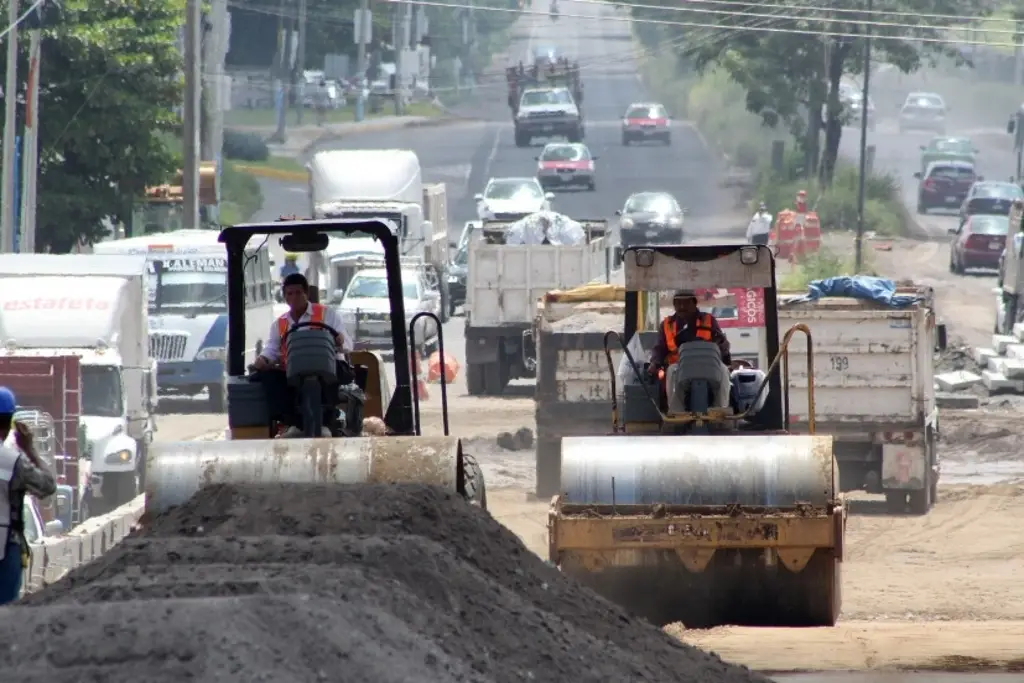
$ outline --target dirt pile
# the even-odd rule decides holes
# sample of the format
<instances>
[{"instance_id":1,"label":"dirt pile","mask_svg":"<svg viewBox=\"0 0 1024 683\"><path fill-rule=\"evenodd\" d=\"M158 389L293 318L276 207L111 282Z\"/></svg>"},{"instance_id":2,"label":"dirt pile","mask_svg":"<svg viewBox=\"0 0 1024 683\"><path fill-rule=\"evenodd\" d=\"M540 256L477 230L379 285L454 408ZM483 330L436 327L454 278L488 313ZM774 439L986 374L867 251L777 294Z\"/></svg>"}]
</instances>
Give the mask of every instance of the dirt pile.
<instances>
[{"instance_id":1,"label":"dirt pile","mask_svg":"<svg viewBox=\"0 0 1024 683\"><path fill-rule=\"evenodd\" d=\"M77 681L295 681L361 680L382 682L642 681L721 683L763 682L767 679L675 641L651 625L631 617L539 560L513 535L484 512L443 491L424 486L277 486L217 486L204 489L187 505L166 514L92 564L75 571L67 579L0 611L0 633L8 647L0 648L0 667L18 680Z\"/></svg>"}]
</instances>

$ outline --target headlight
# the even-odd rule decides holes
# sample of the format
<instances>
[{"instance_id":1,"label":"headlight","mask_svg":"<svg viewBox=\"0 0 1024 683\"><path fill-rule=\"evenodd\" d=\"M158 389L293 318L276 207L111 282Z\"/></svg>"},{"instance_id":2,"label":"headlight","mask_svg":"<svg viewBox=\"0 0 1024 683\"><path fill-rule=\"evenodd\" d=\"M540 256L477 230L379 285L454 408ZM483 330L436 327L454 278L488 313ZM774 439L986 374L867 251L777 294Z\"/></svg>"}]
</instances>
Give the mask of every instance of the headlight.
<instances>
[{"instance_id":1,"label":"headlight","mask_svg":"<svg viewBox=\"0 0 1024 683\"><path fill-rule=\"evenodd\" d=\"M634 220L627 218L623 218L620 222L620 227L627 229L634 227Z\"/></svg>"},{"instance_id":2,"label":"headlight","mask_svg":"<svg viewBox=\"0 0 1024 683\"><path fill-rule=\"evenodd\" d=\"M225 356L225 347L206 347L208 348L201 349L196 356L196 360L200 361L213 360L224 360Z\"/></svg>"},{"instance_id":3,"label":"headlight","mask_svg":"<svg viewBox=\"0 0 1024 683\"><path fill-rule=\"evenodd\" d=\"M454 275L449 275L448 278L448 282L451 283L457 283L458 281L458 277Z\"/></svg>"},{"instance_id":4,"label":"headlight","mask_svg":"<svg viewBox=\"0 0 1024 683\"><path fill-rule=\"evenodd\" d=\"M108 464L126 464L131 462L133 455L130 450L122 450L105 455L105 462Z\"/></svg>"},{"instance_id":5,"label":"headlight","mask_svg":"<svg viewBox=\"0 0 1024 683\"><path fill-rule=\"evenodd\" d=\"M682 220L678 217L673 217L669 219L668 224L671 227L680 227L682 224Z\"/></svg>"}]
</instances>

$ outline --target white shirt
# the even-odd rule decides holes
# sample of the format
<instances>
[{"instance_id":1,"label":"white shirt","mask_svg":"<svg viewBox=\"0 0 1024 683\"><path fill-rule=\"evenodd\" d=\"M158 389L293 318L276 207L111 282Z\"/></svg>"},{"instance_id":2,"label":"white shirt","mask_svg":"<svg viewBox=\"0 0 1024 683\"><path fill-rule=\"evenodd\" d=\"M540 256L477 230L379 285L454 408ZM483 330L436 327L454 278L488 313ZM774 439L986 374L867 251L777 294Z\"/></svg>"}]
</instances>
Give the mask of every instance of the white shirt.
<instances>
[{"instance_id":1,"label":"white shirt","mask_svg":"<svg viewBox=\"0 0 1024 683\"><path fill-rule=\"evenodd\" d=\"M770 234L772 219L772 214L768 212L759 212L755 213L748 225L746 236L746 240L748 243L752 242L754 236Z\"/></svg>"},{"instance_id":2,"label":"white shirt","mask_svg":"<svg viewBox=\"0 0 1024 683\"><path fill-rule=\"evenodd\" d=\"M352 338L344 327L343 319L336 309L330 306L325 306L323 323L337 331L342 337L343 342L341 352L351 352L355 346ZM276 318L272 323L269 335L260 355L272 363L280 361L281 336L278 325L280 318ZM281 317L287 317L290 326L304 322L312 322L312 303L308 303L304 314L296 321L292 318L290 310Z\"/></svg>"}]
</instances>

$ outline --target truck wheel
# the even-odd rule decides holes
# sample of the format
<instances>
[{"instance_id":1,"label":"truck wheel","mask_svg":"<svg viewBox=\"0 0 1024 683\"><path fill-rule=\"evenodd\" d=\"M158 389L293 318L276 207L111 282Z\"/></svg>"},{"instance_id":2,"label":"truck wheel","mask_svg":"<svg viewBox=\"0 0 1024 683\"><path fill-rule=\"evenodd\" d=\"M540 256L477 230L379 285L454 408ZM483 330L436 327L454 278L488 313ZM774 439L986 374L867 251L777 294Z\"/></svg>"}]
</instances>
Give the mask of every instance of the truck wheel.
<instances>
[{"instance_id":1,"label":"truck wheel","mask_svg":"<svg viewBox=\"0 0 1024 683\"><path fill-rule=\"evenodd\" d=\"M139 477L137 471L126 472L106 473L103 477L103 495L100 514L105 514L130 501L140 494Z\"/></svg>"},{"instance_id":2,"label":"truck wheel","mask_svg":"<svg viewBox=\"0 0 1024 683\"><path fill-rule=\"evenodd\" d=\"M625 134L623 134L622 137L622 145L625 146L630 146L631 142L629 137Z\"/></svg>"},{"instance_id":3,"label":"truck wheel","mask_svg":"<svg viewBox=\"0 0 1024 683\"><path fill-rule=\"evenodd\" d=\"M895 515L902 515L906 513L907 492L903 490L890 490L885 492L886 509L888 514Z\"/></svg>"},{"instance_id":4,"label":"truck wheel","mask_svg":"<svg viewBox=\"0 0 1024 683\"><path fill-rule=\"evenodd\" d=\"M487 509L487 502L484 476L481 468L475 457L464 452L463 457L463 494L468 502L485 510Z\"/></svg>"},{"instance_id":5,"label":"truck wheel","mask_svg":"<svg viewBox=\"0 0 1024 683\"><path fill-rule=\"evenodd\" d=\"M584 136L582 128L578 128L567 136L569 143L578 143L582 141Z\"/></svg>"},{"instance_id":6,"label":"truck wheel","mask_svg":"<svg viewBox=\"0 0 1024 683\"><path fill-rule=\"evenodd\" d=\"M515 142L516 146L521 148L530 146L531 139L528 135L521 133L517 130L515 133Z\"/></svg>"},{"instance_id":7,"label":"truck wheel","mask_svg":"<svg viewBox=\"0 0 1024 683\"><path fill-rule=\"evenodd\" d=\"M484 395L486 386L485 383L485 365L477 364L469 364L466 369L467 387L469 395L474 396L479 396Z\"/></svg>"},{"instance_id":8,"label":"truck wheel","mask_svg":"<svg viewBox=\"0 0 1024 683\"><path fill-rule=\"evenodd\" d=\"M504 359L503 354L499 353L499 359L495 362L486 364L484 372L484 382L486 395L497 396L502 394L509 380L509 375L507 365Z\"/></svg>"},{"instance_id":9,"label":"truck wheel","mask_svg":"<svg viewBox=\"0 0 1024 683\"><path fill-rule=\"evenodd\" d=\"M926 473L926 480L922 489L909 491L909 505L911 514L918 515L923 515L929 512L933 504L932 495L932 482L933 476L929 469Z\"/></svg>"},{"instance_id":10,"label":"truck wheel","mask_svg":"<svg viewBox=\"0 0 1024 683\"><path fill-rule=\"evenodd\" d=\"M226 412L226 388L223 382L208 387L209 397L208 405L210 413L218 414L222 414Z\"/></svg>"}]
</instances>

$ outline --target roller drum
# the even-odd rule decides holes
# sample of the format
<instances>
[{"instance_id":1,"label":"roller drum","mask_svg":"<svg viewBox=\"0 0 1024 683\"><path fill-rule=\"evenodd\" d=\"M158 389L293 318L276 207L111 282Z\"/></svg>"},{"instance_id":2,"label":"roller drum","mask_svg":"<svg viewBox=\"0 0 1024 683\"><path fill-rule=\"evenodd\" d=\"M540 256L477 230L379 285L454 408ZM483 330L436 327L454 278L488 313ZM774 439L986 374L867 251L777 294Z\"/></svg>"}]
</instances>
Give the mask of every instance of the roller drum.
<instances>
[{"instance_id":1,"label":"roller drum","mask_svg":"<svg viewBox=\"0 0 1024 683\"><path fill-rule=\"evenodd\" d=\"M785 508L800 503L824 506L834 499L838 489L838 470L833 459L831 436L782 435L731 435L727 436L643 436L575 437L562 439L561 489L565 503L602 505L621 504L725 505L734 504Z\"/></svg>"},{"instance_id":2,"label":"roller drum","mask_svg":"<svg viewBox=\"0 0 1024 683\"><path fill-rule=\"evenodd\" d=\"M247 440L212 442L176 442L151 444L147 465L146 492L146 514L159 514L174 506L183 504L204 486L220 483L246 484L265 483L421 483L457 490L458 463L461 457L461 441L451 437L389 437L372 438Z\"/></svg>"}]
</instances>

